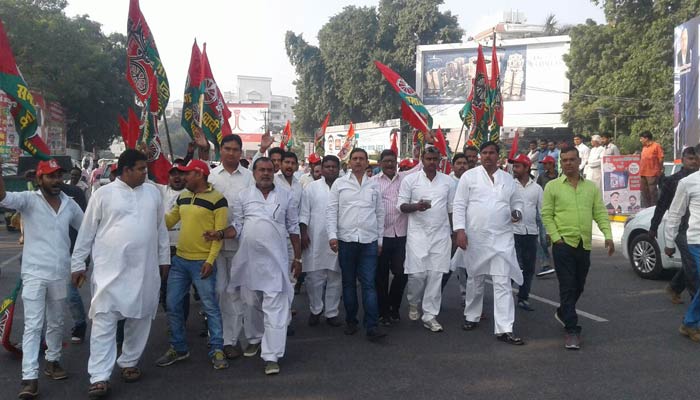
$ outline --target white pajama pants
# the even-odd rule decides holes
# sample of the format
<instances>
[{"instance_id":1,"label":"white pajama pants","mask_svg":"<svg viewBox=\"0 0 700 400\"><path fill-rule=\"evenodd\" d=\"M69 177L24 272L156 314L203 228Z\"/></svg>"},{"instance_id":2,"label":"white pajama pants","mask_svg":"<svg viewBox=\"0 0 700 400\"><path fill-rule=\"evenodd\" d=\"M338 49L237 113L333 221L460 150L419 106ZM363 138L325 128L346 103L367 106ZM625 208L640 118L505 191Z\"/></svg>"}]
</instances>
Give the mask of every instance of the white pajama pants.
<instances>
[{"instance_id":1,"label":"white pajama pants","mask_svg":"<svg viewBox=\"0 0 700 400\"><path fill-rule=\"evenodd\" d=\"M232 260L235 252L222 250L217 259L216 291L222 316L223 342L224 346L237 344L242 332L245 334L246 340L249 344L255 344L260 343L263 333L263 317L261 313L257 313L253 308L245 304L241 296L240 287L232 292L226 291L230 281L230 271L232 264Z\"/></svg>"},{"instance_id":2,"label":"white pajama pants","mask_svg":"<svg viewBox=\"0 0 700 400\"><path fill-rule=\"evenodd\" d=\"M138 363L146 345L150 331L152 319L148 318L138 319L126 318L124 328L124 340L120 357L117 360L116 336L117 324L119 320L123 318L119 312L108 312L106 313L97 313L92 319L92 328L90 340L90 354L88 364L88 370L91 384L102 381L109 381L114 366L115 360L120 368L135 367Z\"/></svg>"},{"instance_id":3,"label":"white pajama pants","mask_svg":"<svg viewBox=\"0 0 700 400\"><path fill-rule=\"evenodd\" d=\"M513 326L515 315L515 305L512 293L511 279L507 276L500 276L492 275L491 278L493 282L494 314L494 330L496 335L504 333L513 332ZM464 314L467 321L475 322L479 322L483 309L484 285L487 275L472 276L470 275L467 280L466 299Z\"/></svg>"},{"instance_id":4,"label":"white pajama pants","mask_svg":"<svg viewBox=\"0 0 700 400\"><path fill-rule=\"evenodd\" d=\"M426 271L418 273L408 274L407 291L407 298L409 305L418 306L419 303L422 303L422 309L423 313L422 318L423 322L427 322L436 317L439 313L441 305L441 284L444 273L437 271Z\"/></svg>"},{"instance_id":5,"label":"white pajama pants","mask_svg":"<svg viewBox=\"0 0 700 400\"><path fill-rule=\"evenodd\" d=\"M306 273L305 284L309 300L309 304L311 313L317 315L325 310L324 314L326 318L338 317L340 300L342 292L342 282L341 273L339 272L326 269L321 270L314 271Z\"/></svg>"},{"instance_id":6,"label":"white pajama pants","mask_svg":"<svg viewBox=\"0 0 700 400\"><path fill-rule=\"evenodd\" d=\"M254 291L241 287L241 293L246 303L264 315L264 332L262 336L261 349L261 358L265 361L271 361L276 362L284 356L286 346L287 328L291 319L291 303L287 294L283 292L269 293L261 291Z\"/></svg>"},{"instance_id":7,"label":"white pajama pants","mask_svg":"<svg viewBox=\"0 0 700 400\"><path fill-rule=\"evenodd\" d=\"M465 301L466 295L467 273L465 268L456 268L456 273L460 291L461 297L463 302Z\"/></svg>"},{"instance_id":8,"label":"white pajama pants","mask_svg":"<svg viewBox=\"0 0 700 400\"><path fill-rule=\"evenodd\" d=\"M46 361L58 361L61 355L62 339L64 322L63 315L63 305L67 296L68 280L49 281L35 278L23 280L22 298L24 309L24 332L22 342L23 355L22 362L22 379L26 380L33 379L38 379L39 369L38 356L40 352L42 330L45 320L47 325L46 336L47 350L45 354Z\"/></svg>"}]
</instances>

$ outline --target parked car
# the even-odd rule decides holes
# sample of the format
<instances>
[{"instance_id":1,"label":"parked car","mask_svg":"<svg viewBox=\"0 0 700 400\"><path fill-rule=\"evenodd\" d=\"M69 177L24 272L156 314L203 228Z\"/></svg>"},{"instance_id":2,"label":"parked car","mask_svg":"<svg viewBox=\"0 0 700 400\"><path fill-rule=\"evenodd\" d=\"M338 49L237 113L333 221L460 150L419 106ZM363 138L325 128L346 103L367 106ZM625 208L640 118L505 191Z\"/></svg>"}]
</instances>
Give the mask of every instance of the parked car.
<instances>
[{"instance_id":1,"label":"parked car","mask_svg":"<svg viewBox=\"0 0 700 400\"><path fill-rule=\"evenodd\" d=\"M655 207L649 207L641 211L634 216L630 216L625 223L622 239L622 249L624 257L628 259L634 271L641 277L647 279L657 279L663 274L664 270L672 269L681 267L681 262L679 252L676 252L673 257L668 257L663 251L665 244L664 232L665 222L665 217L662 221L659 226L656 240L649 235L649 229L654 212Z\"/></svg>"}]
</instances>

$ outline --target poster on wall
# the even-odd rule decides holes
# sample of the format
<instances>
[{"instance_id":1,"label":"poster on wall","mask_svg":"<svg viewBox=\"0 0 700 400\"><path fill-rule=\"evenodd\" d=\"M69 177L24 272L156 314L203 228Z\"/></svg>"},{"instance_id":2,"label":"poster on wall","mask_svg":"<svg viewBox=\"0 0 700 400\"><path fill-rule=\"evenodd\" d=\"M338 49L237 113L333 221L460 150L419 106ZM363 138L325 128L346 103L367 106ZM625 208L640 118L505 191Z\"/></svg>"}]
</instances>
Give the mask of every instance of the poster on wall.
<instances>
[{"instance_id":1,"label":"poster on wall","mask_svg":"<svg viewBox=\"0 0 700 400\"><path fill-rule=\"evenodd\" d=\"M603 199L609 215L628 215L635 214L641 210L641 197L640 168L640 155L622 155L618 156L607 156L603 157L603 174L602 185Z\"/></svg>"},{"instance_id":2,"label":"poster on wall","mask_svg":"<svg viewBox=\"0 0 700 400\"><path fill-rule=\"evenodd\" d=\"M697 145L700 141L698 131L700 124L698 120L700 116L698 98L700 87L698 81L700 70L698 66L698 33L700 22L700 16L674 28L674 112L673 124L674 142L674 156L676 160L680 159L682 151L685 147Z\"/></svg>"},{"instance_id":3,"label":"poster on wall","mask_svg":"<svg viewBox=\"0 0 700 400\"><path fill-rule=\"evenodd\" d=\"M426 105L445 104L464 104L471 90L472 82L476 72L477 48L446 51L423 51L423 67L422 88L423 100ZM498 49L497 54L501 76L501 90L504 101L525 101L527 52L527 46L511 46L504 49ZM484 47L483 52L489 74L491 69L491 47Z\"/></svg>"}]
</instances>

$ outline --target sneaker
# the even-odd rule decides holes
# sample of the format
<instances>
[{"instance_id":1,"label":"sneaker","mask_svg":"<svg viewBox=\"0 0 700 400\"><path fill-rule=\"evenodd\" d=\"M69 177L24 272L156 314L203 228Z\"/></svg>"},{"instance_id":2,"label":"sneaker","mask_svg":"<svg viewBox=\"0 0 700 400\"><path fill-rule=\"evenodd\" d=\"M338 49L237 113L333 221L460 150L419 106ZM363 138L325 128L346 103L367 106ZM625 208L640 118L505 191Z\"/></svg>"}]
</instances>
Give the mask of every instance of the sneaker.
<instances>
[{"instance_id":1,"label":"sneaker","mask_svg":"<svg viewBox=\"0 0 700 400\"><path fill-rule=\"evenodd\" d=\"M543 277L547 275L551 274L555 272L555 269L549 266L543 266L540 272L535 275L538 277Z\"/></svg>"},{"instance_id":2,"label":"sneaker","mask_svg":"<svg viewBox=\"0 0 700 400\"><path fill-rule=\"evenodd\" d=\"M419 313L417 305L409 305L409 315L408 313L409 318L411 321L415 321L419 319L420 316Z\"/></svg>"},{"instance_id":3,"label":"sneaker","mask_svg":"<svg viewBox=\"0 0 700 400\"><path fill-rule=\"evenodd\" d=\"M261 344L259 343L250 343L246 348L243 354L246 357L253 357L259 352Z\"/></svg>"},{"instance_id":4,"label":"sneaker","mask_svg":"<svg viewBox=\"0 0 700 400\"><path fill-rule=\"evenodd\" d=\"M579 350L580 348L580 335L576 333L567 333L565 336L565 348L568 350Z\"/></svg>"},{"instance_id":5,"label":"sneaker","mask_svg":"<svg viewBox=\"0 0 700 400\"><path fill-rule=\"evenodd\" d=\"M501 341L508 344L515 345L525 345L524 341L520 338L516 336L511 332L507 332L509 333L505 333L498 335L497 336L497 340Z\"/></svg>"},{"instance_id":6,"label":"sneaker","mask_svg":"<svg viewBox=\"0 0 700 400\"><path fill-rule=\"evenodd\" d=\"M560 310L561 309L557 308L554 314L554 318L564 327L566 326L562 319L560 315Z\"/></svg>"},{"instance_id":7,"label":"sneaker","mask_svg":"<svg viewBox=\"0 0 700 400\"><path fill-rule=\"evenodd\" d=\"M223 348L224 355L225 355L227 359L232 360L238 358L243 355L243 351L241 346L238 342L236 345L225 345Z\"/></svg>"},{"instance_id":8,"label":"sneaker","mask_svg":"<svg viewBox=\"0 0 700 400\"><path fill-rule=\"evenodd\" d=\"M357 324L351 323L347 323L345 328L344 330L344 334L347 335L353 335L358 332L358 328Z\"/></svg>"},{"instance_id":9,"label":"sneaker","mask_svg":"<svg viewBox=\"0 0 700 400\"><path fill-rule=\"evenodd\" d=\"M279 374L280 370L280 365L276 362L270 361L266 361L264 370L266 375L274 375Z\"/></svg>"},{"instance_id":10,"label":"sneaker","mask_svg":"<svg viewBox=\"0 0 700 400\"><path fill-rule=\"evenodd\" d=\"M681 294L677 293L670 285L668 285L665 290L670 297L670 299L672 303L677 305L679 304L683 304L684 302L682 299Z\"/></svg>"},{"instance_id":11,"label":"sneaker","mask_svg":"<svg viewBox=\"0 0 700 400\"><path fill-rule=\"evenodd\" d=\"M179 361L189 358L190 354L189 352L177 352L174 348L170 347L163 356L156 360L156 366L163 367L171 365Z\"/></svg>"},{"instance_id":12,"label":"sneaker","mask_svg":"<svg viewBox=\"0 0 700 400\"><path fill-rule=\"evenodd\" d=\"M33 379L29 380L21 380L21 389L18 395L18 399L32 399L36 398L39 394L38 389L38 379Z\"/></svg>"},{"instance_id":13,"label":"sneaker","mask_svg":"<svg viewBox=\"0 0 700 400\"><path fill-rule=\"evenodd\" d=\"M71 335L71 343L75 344L79 344L83 342L85 338L86 331L86 327L87 327L86 323L82 323L77 325L72 328Z\"/></svg>"},{"instance_id":14,"label":"sneaker","mask_svg":"<svg viewBox=\"0 0 700 400\"><path fill-rule=\"evenodd\" d=\"M66 372L60 365L58 361L47 361L44 370L44 374L54 380L62 380L68 377Z\"/></svg>"},{"instance_id":15,"label":"sneaker","mask_svg":"<svg viewBox=\"0 0 700 400\"><path fill-rule=\"evenodd\" d=\"M423 326L427 329L428 329L432 332L442 332L443 328L440 323L435 319L437 318L431 318L430 320L426 321L423 322Z\"/></svg>"},{"instance_id":16,"label":"sneaker","mask_svg":"<svg viewBox=\"0 0 700 400\"><path fill-rule=\"evenodd\" d=\"M533 309L528 300L518 300L517 306L522 309L528 311L534 311L534 307Z\"/></svg>"},{"instance_id":17,"label":"sneaker","mask_svg":"<svg viewBox=\"0 0 700 400\"><path fill-rule=\"evenodd\" d=\"M368 330L366 334L368 340L372 342L375 342L385 337L386 337L387 334L383 331L378 328L374 328L369 330Z\"/></svg>"},{"instance_id":18,"label":"sneaker","mask_svg":"<svg viewBox=\"0 0 700 400\"><path fill-rule=\"evenodd\" d=\"M214 369L219 370L228 368L229 366L224 353L222 350L215 350L215 351L212 357L211 356L211 361Z\"/></svg>"},{"instance_id":19,"label":"sneaker","mask_svg":"<svg viewBox=\"0 0 700 400\"><path fill-rule=\"evenodd\" d=\"M682 325L679 328L679 333L695 342L700 342L700 329L689 327L684 324L680 324Z\"/></svg>"},{"instance_id":20,"label":"sneaker","mask_svg":"<svg viewBox=\"0 0 700 400\"><path fill-rule=\"evenodd\" d=\"M310 326L315 326L319 325L320 321L320 318L321 314L315 314L311 313L309 317L308 324Z\"/></svg>"},{"instance_id":21,"label":"sneaker","mask_svg":"<svg viewBox=\"0 0 700 400\"><path fill-rule=\"evenodd\" d=\"M381 326L388 327L392 324L390 319L391 318L382 316L382 317L379 318L378 323Z\"/></svg>"},{"instance_id":22,"label":"sneaker","mask_svg":"<svg viewBox=\"0 0 700 400\"><path fill-rule=\"evenodd\" d=\"M469 321L465 319L464 323L463 321L462 329L466 331L470 331L476 329L478 326L478 322Z\"/></svg>"},{"instance_id":23,"label":"sneaker","mask_svg":"<svg viewBox=\"0 0 700 400\"><path fill-rule=\"evenodd\" d=\"M326 318L326 322L329 326L334 327L339 327L343 325L343 324L338 316L333 316L335 317Z\"/></svg>"}]
</instances>

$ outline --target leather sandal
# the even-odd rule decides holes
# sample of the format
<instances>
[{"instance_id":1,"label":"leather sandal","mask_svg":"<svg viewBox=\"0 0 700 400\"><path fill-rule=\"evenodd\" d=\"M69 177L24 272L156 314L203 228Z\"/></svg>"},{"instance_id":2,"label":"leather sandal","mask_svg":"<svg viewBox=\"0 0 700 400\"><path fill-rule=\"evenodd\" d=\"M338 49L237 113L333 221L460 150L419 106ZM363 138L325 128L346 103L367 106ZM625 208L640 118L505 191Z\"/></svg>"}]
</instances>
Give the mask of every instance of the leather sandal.
<instances>
[{"instance_id":1,"label":"leather sandal","mask_svg":"<svg viewBox=\"0 0 700 400\"><path fill-rule=\"evenodd\" d=\"M121 373L122 380L126 383L132 383L138 381L141 377L141 370L137 367L124 367L126 368L122 368Z\"/></svg>"}]
</instances>

